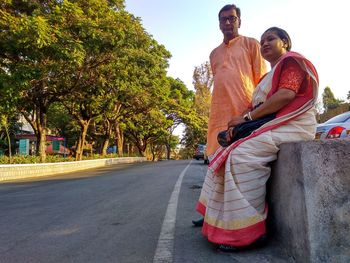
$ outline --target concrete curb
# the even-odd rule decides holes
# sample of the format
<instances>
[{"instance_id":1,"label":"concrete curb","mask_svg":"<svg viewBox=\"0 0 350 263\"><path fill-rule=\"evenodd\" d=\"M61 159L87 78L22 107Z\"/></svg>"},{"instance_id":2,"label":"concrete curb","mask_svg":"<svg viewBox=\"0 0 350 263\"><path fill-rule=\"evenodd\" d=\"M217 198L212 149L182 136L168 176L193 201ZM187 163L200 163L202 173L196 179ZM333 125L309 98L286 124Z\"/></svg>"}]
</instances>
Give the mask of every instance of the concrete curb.
<instances>
[{"instance_id":1,"label":"concrete curb","mask_svg":"<svg viewBox=\"0 0 350 263\"><path fill-rule=\"evenodd\" d=\"M29 178L60 174L65 173L106 166L114 164L120 164L140 162L146 161L146 157L123 157L119 158L112 158L89 160L69 162L50 163L30 164L22 164L4 165L0 165L0 182L11 181L11 180Z\"/></svg>"}]
</instances>

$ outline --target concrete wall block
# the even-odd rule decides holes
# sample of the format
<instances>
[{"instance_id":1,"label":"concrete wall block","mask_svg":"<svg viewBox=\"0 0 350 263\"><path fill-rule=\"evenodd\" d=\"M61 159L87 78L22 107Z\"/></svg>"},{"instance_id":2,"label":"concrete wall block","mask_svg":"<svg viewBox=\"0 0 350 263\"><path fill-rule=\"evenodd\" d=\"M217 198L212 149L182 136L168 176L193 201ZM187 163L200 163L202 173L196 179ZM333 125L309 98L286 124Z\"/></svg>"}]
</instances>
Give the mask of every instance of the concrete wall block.
<instances>
[{"instance_id":1,"label":"concrete wall block","mask_svg":"<svg viewBox=\"0 0 350 263\"><path fill-rule=\"evenodd\" d=\"M281 241L291 256L295 258L296 262L350 262L350 152L350 140L329 140L325 141L314 141L298 143L282 144L277 161L273 165L273 171L269 185L271 213L271 220L276 238Z\"/></svg>"},{"instance_id":2,"label":"concrete wall block","mask_svg":"<svg viewBox=\"0 0 350 263\"><path fill-rule=\"evenodd\" d=\"M350 141L338 140L333 141L322 141L315 143L303 148L303 155L308 156L309 160L304 160L303 165L305 184L306 201L308 216L310 222L310 233L311 255L313 262L350 262L350 215L349 211L350 195ZM340 261L343 257L347 261ZM338 260L334 261L337 256Z\"/></svg>"},{"instance_id":3,"label":"concrete wall block","mask_svg":"<svg viewBox=\"0 0 350 263\"><path fill-rule=\"evenodd\" d=\"M271 230L274 237L279 240L286 249L287 255L298 260L295 262L309 262L310 256L310 246L308 236L308 223L303 185L304 185L301 166L295 164L300 164L301 160L298 147L290 144L286 144L281 146L278 159L272 166L272 173L268 184L269 214L268 225ZM296 258L295 254L297 250L298 254ZM299 261L301 259L306 261Z\"/></svg>"}]
</instances>

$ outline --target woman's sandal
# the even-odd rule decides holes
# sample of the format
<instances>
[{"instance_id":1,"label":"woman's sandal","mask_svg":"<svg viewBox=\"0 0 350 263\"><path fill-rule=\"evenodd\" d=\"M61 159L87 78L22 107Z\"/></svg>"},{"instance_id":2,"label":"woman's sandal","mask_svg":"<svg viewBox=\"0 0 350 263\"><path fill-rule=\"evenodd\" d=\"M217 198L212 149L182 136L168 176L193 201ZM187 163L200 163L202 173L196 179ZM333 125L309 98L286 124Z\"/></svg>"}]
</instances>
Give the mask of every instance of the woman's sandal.
<instances>
[{"instance_id":1,"label":"woman's sandal","mask_svg":"<svg viewBox=\"0 0 350 263\"><path fill-rule=\"evenodd\" d=\"M236 252L252 248L257 248L266 245L267 241L267 235L263 235L253 243L247 246L241 247L236 247L228 245L220 244L218 245L217 250L222 252L233 253L231 252Z\"/></svg>"},{"instance_id":2,"label":"woman's sandal","mask_svg":"<svg viewBox=\"0 0 350 263\"><path fill-rule=\"evenodd\" d=\"M241 248L228 245L224 245L222 244L218 246L217 249L218 250L222 252L233 253L231 252L236 252L242 250Z\"/></svg>"}]
</instances>

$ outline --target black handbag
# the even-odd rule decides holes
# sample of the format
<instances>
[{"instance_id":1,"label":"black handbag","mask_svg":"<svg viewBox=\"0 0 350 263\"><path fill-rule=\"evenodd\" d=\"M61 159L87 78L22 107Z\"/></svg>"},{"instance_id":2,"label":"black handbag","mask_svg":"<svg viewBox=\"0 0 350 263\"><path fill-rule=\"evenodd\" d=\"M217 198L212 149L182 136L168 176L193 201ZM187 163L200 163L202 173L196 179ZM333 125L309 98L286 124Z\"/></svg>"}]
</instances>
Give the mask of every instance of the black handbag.
<instances>
[{"instance_id":1,"label":"black handbag","mask_svg":"<svg viewBox=\"0 0 350 263\"><path fill-rule=\"evenodd\" d=\"M266 123L272 120L276 117L276 113L272 113L261 118L254 120L248 121L241 123L234 127L233 132L233 134L230 140L227 140L227 138L231 137L227 134L230 130L220 131L217 137L218 142L222 147L226 147L233 143L234 142L242 138L244 138L248 136L255 130L259 128Z\"/></svg>"}]
</instances>

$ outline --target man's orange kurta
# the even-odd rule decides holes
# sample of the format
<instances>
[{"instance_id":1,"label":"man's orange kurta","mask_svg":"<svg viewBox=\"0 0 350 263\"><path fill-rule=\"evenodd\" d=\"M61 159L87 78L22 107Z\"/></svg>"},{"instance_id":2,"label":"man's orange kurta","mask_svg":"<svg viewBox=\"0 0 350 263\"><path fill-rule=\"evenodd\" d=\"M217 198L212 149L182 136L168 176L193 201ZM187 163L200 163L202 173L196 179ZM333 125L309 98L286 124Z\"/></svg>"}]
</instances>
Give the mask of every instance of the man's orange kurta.
<instances>
[{"instance_id":1,"label":"man's orange kurta","mask_svg":"<svg viewBox=\"0 0 350 263\"><path fill-rule=\"evenodd\" d=\"M207 155L209 156L215 153L219 146L217 139L217 134L221 131L227 129L227 125L233 116L242 114L251 104L251 98L255 87L261 78L266 72L266 65L260 53L260 45L256 39L240 36L233 39L227 44L223 43L212 51L210 55L210 61L214 79L214 86L212 96L209 119L207 139Z\"/></svg>"}]
</instances>

